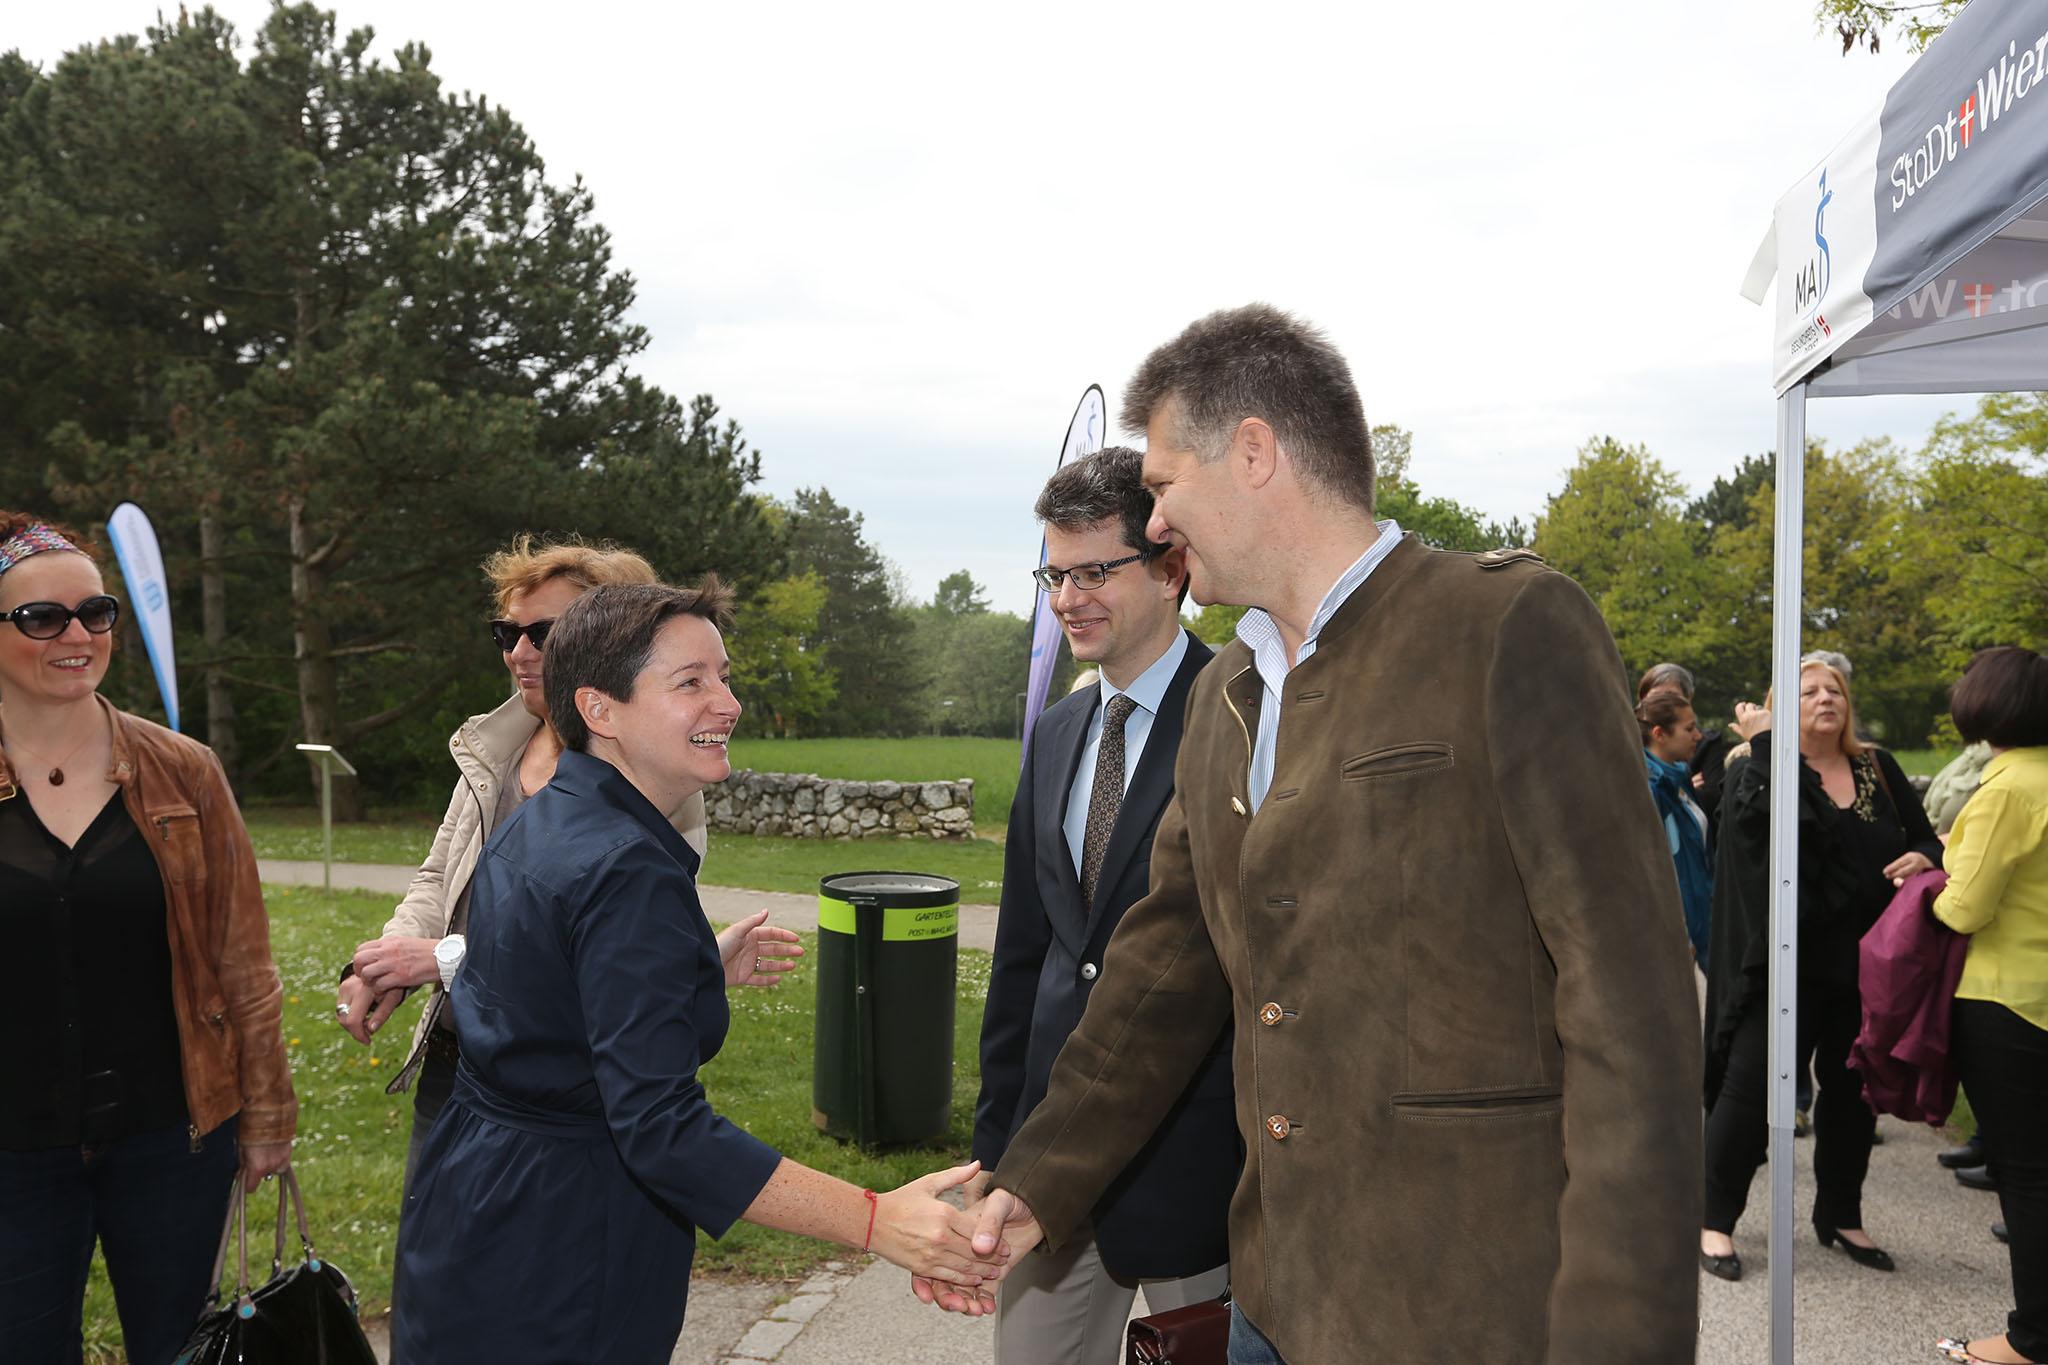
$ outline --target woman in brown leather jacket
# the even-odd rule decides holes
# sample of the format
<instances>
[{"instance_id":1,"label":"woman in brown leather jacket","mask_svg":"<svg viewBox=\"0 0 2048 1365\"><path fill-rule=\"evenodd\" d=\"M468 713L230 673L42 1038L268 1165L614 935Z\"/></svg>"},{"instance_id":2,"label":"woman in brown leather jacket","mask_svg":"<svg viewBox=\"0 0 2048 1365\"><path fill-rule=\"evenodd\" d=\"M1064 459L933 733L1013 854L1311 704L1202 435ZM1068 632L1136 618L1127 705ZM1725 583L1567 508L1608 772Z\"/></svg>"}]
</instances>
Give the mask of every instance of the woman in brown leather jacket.
<instances>
[{"instance_id":1,"label":"woman in brown leather jacket","mask_svg":"<svg viewBox=\"0 0 2048 1365\"><path fill-rule=\"evenodd\" d=\"M81 1348L81 1303L95 1239L103 1250L131 1363L168 1365L199 1315L235 1171L251 1185L288 1162L296 1111L281 1031L281 996L251 844L218 760L203 745L117 709L98 695L119 611L83 538L59 526L0 510L0 927L17 961L31 965L0 998L8 1102L0 1107L0 1336L8 1360L28 1365L78 1360Z\"/></svg>"}]
</instances>

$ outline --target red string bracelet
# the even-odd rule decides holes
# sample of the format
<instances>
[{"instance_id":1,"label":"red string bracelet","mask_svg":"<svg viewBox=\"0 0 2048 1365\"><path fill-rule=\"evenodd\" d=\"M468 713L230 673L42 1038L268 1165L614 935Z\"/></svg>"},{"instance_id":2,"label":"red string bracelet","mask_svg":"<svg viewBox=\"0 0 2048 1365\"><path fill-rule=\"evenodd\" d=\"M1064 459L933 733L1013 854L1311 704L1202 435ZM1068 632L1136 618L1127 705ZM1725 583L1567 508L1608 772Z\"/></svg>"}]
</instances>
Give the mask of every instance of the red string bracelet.
<instances>
[{"instance_id":1,"label":"red string bracelet","mask_svg":"<svg viewBox=\"0 0 2048 1365\"><path fill-rule=\"evenodd\" d=\"M867 1252L871 1244L876 1210L878 1206L878 1198L872 1189L864 1189L863 1193L870 1205L870 1210L866 1237L863 1246L863 1252Z\"/></svg>"}]
</instances>

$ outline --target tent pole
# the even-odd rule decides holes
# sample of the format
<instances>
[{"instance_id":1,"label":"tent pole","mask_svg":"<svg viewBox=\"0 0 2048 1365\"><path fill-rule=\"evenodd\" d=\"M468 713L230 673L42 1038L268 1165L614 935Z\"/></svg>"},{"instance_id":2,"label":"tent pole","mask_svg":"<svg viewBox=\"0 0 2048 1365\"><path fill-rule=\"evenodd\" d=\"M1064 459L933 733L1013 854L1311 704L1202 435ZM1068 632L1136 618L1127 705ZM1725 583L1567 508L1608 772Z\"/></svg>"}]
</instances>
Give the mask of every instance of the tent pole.
<instances>
[{"instance_id":1,"label":"tent pole","mask_svg":"<svg viewBox=\"0 0 2048 1365\"><path fill-rule=\"evenodd\" d=\"M1768 1103L1770 1188L1769 1262L1772 1365L1793 1365L1794 1116L1796 1107L1798 790L1799 754L1799 659L1801 655L1804 457L1806 445L1806 385L1800 382L1780 398L1775 497L1772 660L1773 724L1770 755L1773 797L1770 815L1770 933L1768 1042L1771 1084Z\"/></svg>"}]
</instances>

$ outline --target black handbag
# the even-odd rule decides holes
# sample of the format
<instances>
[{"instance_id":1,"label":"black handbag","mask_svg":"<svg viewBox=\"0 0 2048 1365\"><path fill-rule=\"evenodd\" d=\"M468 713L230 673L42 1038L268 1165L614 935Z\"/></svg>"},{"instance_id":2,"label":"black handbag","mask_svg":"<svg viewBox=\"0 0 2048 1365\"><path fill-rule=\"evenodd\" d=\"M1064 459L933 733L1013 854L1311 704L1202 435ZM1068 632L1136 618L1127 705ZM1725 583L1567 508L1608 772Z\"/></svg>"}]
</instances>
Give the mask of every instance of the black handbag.
<instances>
[{"instance_id":1,"label":"black handbag","mask_svg":"<svg viewBox=\"0 0 2048 1365\"><path fill-rule=\"evenodd\" d=\"M1226 1365L1231 1318L1230 1299L1227 1291L1221 1298L1134 1319L1126 1327L1126 1365Z\"/></svg>"},{"instance_id":2,"label":"black handbag","mask_svg":"<svg viewBox=\"0 0 2048 1365\"><path fill-rule=\"evenodd\" d=\"M359 1324L357 1298L351 1282L339 1267L318 1257L310 1241L302 1195L295 1174L287 1167L278 1173L279 1202L270 1280L252 1293L249 1287L245 1193L237 1176L215 1266L209 1302L173 1365L376 1365L376 1358ZM220 1307L220 1283L230 1238L239 1233L238 1275L234 1300ZM297 1217L304 1260L284 1269L287 1190Z\"/></svg>"}]
</instances>

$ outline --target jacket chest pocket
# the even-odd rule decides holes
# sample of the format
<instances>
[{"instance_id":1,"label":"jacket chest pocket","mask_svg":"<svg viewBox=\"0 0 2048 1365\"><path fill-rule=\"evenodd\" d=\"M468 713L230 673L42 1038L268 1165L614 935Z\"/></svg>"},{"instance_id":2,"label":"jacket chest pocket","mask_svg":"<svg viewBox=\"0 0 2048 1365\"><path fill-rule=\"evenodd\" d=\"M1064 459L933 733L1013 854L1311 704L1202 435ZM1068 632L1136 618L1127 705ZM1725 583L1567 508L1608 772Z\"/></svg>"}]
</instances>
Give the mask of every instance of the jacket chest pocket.
<instances>
[{"instance_id":1,"label":"jacket chest pocket","mask_svg":"<svg viewBox=\"0 0 2048 1365\"><path fill-rule=\"evenodd\" d=\"M185 885L203 883L206 879L206 862L196 809L188 805L162 807L148 813L144 833L167 884Z\"/></svg>"},{"instance_id":2,"label":"jacket chest pocket","mask_svg":"<svg viewBox=\"0 0 2048 1365\"><path fill-rule=\"evenodd\" d=\"M1420 741L1388 746L1342 761L1340 777L1346 783L1366 783L1407 780L1449 770L1455 766L1453 747L1449 743Z\"/></svg>"},{"instance_id":3,"label":"jacket chest pocket","mask_svg":"<svg viewBox=\"0 0 2048 1365\"><path fill-rule=\"evenodd\" d=\"M1396 1115L1412 1119L1445 1121L1532 1118L1558 1114L1562 1109L1562 1087L1541 1084L1426 1091L1402 1091L1390 1097Z\"/></svg>"}]
</instances>

